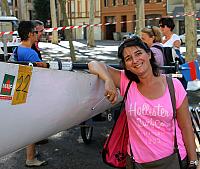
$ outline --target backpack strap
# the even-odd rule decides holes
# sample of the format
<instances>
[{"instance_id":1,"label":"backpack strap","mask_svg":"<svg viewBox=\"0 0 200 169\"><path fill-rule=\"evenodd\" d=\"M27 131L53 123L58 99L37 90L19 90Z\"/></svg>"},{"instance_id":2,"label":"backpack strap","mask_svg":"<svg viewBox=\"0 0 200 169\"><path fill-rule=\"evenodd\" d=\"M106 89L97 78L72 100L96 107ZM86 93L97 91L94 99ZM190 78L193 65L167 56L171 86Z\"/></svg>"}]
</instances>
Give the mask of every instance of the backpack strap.
<instances>
[{"instance_id":1,"label":"backpack strap","mask_svg":"<svg viewBox=\"0 0 200 169\"><path fill-rule=\"evenodd\" d=\"M166 76L166 80L168 85L169 90L171 99L173 110L173 118L177 119L176 118L176 103L175 94L174 85L172 80L173 79L168 76Z\"/></svg>"},{"instance_id":2,"label":"backpack strap","mask_svg":"<svg viewBox=\"0 0 200 169\"><path fill-rule=\"evenodd\" d=\"M174 126L175 130L174 128L175 132L174 137L174 147L175 149L178 148L177 142L176 129L176 103L175 94L174 87L173 83L172 78L171 78L167 76L166 75L166 79L168 86L170 94L171 102L172 102L173 114Z\"/></svg>"},{"instance_id":3,"label":"backpack strap","mask_svg":"<svg viewBox=\"0 0 200 169\"><path fill-rule=\"evenodd\" d=\"M163 47L162 47L158 45L154 45L151 47L154 47L162 51L163 55L164 54Z\"/></svg>"},{"instance_id":4,"label":"backpack strap","mask_svg":"<svg viewBox=\"0 0 200 169\"><path fill-rule=\"evenodd\" d=\"M182 169L182 165L181 158L178 147L177 139L176 130L176 100L174 86L174 85L172 80L173 79L168 76L166 76L166 80L168 85L169 90L172 104L173 112L174 128L174 133L175 131L174 136L174 153L177 153L178 155L178 156L180 167Z\"/></svg>"},{"instance_id":5,"label":"backpack strap","mask_svg":"<svg viewBox=\"0 0 200 169\"><path fill-rule=\"evenodd\" d=\"M14 51L14 58L17 62L18 60L18 46L17 46Z\"/></svg>"}]
</instances>

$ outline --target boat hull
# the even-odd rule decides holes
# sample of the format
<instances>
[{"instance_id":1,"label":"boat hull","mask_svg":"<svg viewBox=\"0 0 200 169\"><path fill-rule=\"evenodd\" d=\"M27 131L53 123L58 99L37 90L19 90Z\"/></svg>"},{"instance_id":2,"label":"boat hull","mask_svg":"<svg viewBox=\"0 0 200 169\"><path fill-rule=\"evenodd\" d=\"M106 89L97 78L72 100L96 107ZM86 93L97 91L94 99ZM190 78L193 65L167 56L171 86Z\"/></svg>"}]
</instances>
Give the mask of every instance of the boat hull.
<instances>
[{"instance_id":1,"label":"boat hull","mask_svg":"<svg viewBox=\"0 0 200 169\"><path fill-rule=\"evenodd\" d=\"M20 149L31 143L33 143L52 135L60 131L62 131L79 124L84 121L98 114L103 112L113 106L106 98L98 104L96 104L104 97L104 82L95 76L85 72L64 71L33 67L31 71L29 84L25 81L26 95L25 100L23 97L23 103L16 102L16 95L19 91L17 90L22 82L19 81L21 77L27 75L27 66L25 66L0 62L0 83L1 87L0 102L0 112L1 116L0 123L0 133L1 137L0 146L0 157ZM5 90L10 84L10 92ZM96 105L97 105L94 110L91 109Z\"/></svg>"}]
</instances>

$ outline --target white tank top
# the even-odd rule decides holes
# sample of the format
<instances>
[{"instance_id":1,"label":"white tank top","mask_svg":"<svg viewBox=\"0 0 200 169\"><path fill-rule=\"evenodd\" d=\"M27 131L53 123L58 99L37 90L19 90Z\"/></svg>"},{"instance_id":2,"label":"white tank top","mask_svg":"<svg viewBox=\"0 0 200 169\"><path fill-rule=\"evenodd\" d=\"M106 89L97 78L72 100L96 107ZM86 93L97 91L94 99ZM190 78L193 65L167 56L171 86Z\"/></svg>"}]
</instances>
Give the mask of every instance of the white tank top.
<instances>
[{"instance_id":1,"label":"white tank top","mask_svg":"<svg viewBox=\"0 0 200 169\"><path fill-rule=\"evenodd\" d=\"M174 34L173 34L170 39L163 44L163 47L173 47L174 46L174 42L178 40L180 41L180 37L178 35Z\"/></svg>"}]
</instances>

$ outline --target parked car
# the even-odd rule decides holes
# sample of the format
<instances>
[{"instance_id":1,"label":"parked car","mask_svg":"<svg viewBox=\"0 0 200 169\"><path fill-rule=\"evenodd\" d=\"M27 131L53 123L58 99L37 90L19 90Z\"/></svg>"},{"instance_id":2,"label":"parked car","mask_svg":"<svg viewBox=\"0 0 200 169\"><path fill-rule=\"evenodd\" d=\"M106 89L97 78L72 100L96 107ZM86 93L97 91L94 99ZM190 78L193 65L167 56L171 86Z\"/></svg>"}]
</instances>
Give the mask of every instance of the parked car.
<instances>
[{"instance_id":1,"label":"parked car","mask_svg":"<svg viewBox=\"0 0 200 169\"><path fill-rule=\"evenodd\" d=\"M197 30L197 46L200 46L200 30ZM185 34L183 34L179 36L181 40L181 44L185 44Z\"/></svg>"}]
</instances>

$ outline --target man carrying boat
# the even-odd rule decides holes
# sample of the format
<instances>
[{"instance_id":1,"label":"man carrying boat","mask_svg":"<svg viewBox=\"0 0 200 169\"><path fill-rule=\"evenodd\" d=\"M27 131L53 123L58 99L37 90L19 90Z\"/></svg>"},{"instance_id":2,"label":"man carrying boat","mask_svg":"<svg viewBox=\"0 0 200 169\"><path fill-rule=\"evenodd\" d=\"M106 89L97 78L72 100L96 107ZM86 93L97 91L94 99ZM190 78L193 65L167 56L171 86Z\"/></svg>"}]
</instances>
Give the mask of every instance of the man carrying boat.
<instances>
[{"instance_id":1,"label":"man carrying boat","mask_svg":"<svg viewBox=\"0 0 200 169\"><path fill-rule=\"evenodd\" d=\"M35 27L32 21L23 21L19 23L18 32L21 39L21 44L16 48L15 49L13 53L14 59L15 61L30 62L36 62L37 66L42 67L47 67L47 64L43 62L42 61L39 57L37 52L35 50L31 49L32 45L37 41L38 32ZM27 146L26 151L26 166L29 167L37 167L45 165L47 165L47 162L43 160L43 161L38 160L35 156L35 144L31 144Z\"/></svg>"}]
</instances>

